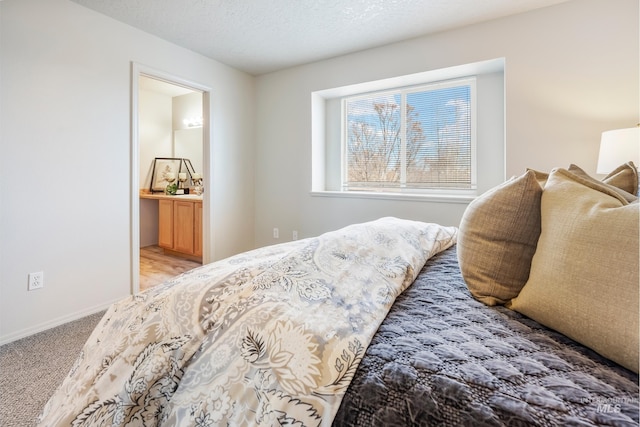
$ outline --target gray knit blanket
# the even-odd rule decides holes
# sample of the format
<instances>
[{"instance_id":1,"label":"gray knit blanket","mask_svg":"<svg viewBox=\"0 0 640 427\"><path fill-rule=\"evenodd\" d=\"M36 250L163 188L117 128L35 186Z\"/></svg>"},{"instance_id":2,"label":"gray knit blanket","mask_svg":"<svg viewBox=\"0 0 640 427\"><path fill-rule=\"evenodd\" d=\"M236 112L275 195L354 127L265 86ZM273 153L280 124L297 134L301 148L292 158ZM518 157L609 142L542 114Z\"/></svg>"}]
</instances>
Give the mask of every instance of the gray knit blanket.
<instances>
[{"instance_id":1,"label":"gray knit blanket","mask_svg":"<svg viewBox=\"0 0 640 427\"><path fill-rule=\"evenodd\" d=\"M595 426L639 426L639 398L638 375L606 359L570 339L504 307L488 307L472 298L460 274L454 246L428 261L415 282L399 297L373 339L344 398L334 421L334 426Z\"/></svg>"}]
</instances>

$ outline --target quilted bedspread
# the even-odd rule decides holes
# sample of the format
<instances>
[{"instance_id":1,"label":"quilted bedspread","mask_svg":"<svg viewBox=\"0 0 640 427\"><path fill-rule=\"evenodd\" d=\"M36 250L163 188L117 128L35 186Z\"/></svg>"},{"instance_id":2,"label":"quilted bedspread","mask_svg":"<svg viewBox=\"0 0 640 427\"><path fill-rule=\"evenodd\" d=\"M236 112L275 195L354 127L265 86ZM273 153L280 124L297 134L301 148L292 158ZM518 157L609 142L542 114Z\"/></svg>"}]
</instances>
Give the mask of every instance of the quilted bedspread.
<instances>
[{"instance_id":1,"label":"quilted bedspread","mask_svg":"<svg viewBox=\"0 0 640 427\"><path fill-rule=\"evenodd\" d=\"M336 426L639 426L638 375L604 358L564 336L504 307L488 307L472 298L460 274L454 246L429 260L414 283L397 300L374 337L353 379L335 419Z\"/></svg>"},{"instance_id":2,"label":"quilted bedspread","mask_svg":"<svg viewBox=\"0 0 640 427\"><path fill-rule=\"evenodd\" d=\"M112 305L86 343L74 367L43 409L40 426L141 426L288 425L313 426L330 424L370 340L398 295L412 283L427 259L455 243L456 228L390 218L352 226L317 237L255 250L195 269L165 284Z\"/></svg>"}]
</instances>

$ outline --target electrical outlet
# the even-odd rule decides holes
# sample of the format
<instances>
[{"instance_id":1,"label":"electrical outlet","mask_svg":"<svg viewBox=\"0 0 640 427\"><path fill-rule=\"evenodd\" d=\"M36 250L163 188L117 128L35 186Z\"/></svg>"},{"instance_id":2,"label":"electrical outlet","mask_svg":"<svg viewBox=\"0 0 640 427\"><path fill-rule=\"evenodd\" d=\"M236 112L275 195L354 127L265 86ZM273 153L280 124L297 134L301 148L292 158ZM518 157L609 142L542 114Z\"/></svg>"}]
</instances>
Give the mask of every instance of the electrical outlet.
<instances>
[{"instance_id":1,"label":"electrical outlet","mask_svg":"<svg viewBox=\"0 0 640 427\"><path fill-rule=\"evenodd\" d=\"M37 272L33 273L29 273L28 276L28 290L30 291L39 289L43 288L44 284L43 279L43 272Z\"/></svg>"},{"instance_id":2,"label":"electrical outlet","mask_svg":"<svg viewBox=\"0 0 640 427\"><path fill-rule=\"evenodd\" d=\"M294 230L292 233L292 240L297 240L298 238L298 234L297 230Z\"/></svg>"},{"instance_id":3,"label":"electrical outlet","mask_svg":"<svg viewBox=\"0 0 640 427\"><path fill-rule=\"evenodd\" d=\"M273 228L273 238L278 239L279 237L279 229L277 228Z\"/></svg>"}]
</instances>

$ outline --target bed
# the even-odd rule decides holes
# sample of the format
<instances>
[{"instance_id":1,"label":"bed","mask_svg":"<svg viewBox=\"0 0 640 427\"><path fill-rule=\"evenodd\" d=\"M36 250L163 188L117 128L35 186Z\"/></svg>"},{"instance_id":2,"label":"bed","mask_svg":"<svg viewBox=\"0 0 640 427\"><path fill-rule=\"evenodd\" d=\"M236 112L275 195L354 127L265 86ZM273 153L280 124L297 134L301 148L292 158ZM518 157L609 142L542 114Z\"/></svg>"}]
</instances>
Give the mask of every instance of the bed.
<instances>
[{"instance_id":1,"label":"bed","mask_svg":"<svg viewBox=\"0 0 640 427\"><path fill-rule=\"evenodd\" d=\"M350 226L316 237L254 250L192 270L164 284L113 305L90 336L73 368L44 408L39 423L43 426L144 426L285 425L310 426L527 425L638 425L638 204L629 191L637 191L637 172L629 166L599 182L575 168L553 170L550 174L529 171L480 197L470 205L459 228L389 217ZM616 242L610 257L603 253L602 235ZM635 187L621 188L635 178Z\"/></svg>"},{"instance_id":2,"label":"bed","mask_svg":"<svg viewBox=\"0 0 640 427\"><path fill-rule=\"evenodd\" d=\"M334 425L339 426L527 426L535 425L576 426L604 425L638 426L638 375L612 362L561 334L503 306L489 307L470 297L458 266L456 248L452 247L429 260L413 285L400 295L372 341L337 414Z\"/></svg>"}]
</instances>

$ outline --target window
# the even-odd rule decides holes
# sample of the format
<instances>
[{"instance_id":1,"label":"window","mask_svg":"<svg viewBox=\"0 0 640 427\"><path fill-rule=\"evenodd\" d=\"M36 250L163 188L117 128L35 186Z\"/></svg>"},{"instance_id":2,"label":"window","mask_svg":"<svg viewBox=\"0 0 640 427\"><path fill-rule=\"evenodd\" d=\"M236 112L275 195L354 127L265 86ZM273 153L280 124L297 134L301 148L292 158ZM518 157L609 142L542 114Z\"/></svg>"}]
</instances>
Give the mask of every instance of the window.
<instances>
[{"instance_id":1,"label":"window","mask_svg":"<svg viewBox=\"0 0 640 427\"><path fill-rule=\"evenodd\" d=\"M321 197L379 200L418 201L433 203L468 203L476 196L503 182L505 178L505 58L497 58L483 61L401 75L331 87L311 92L311 195ZM371 169L357 170L363 158L374 159L379 156L377 160L388 159L376 175ZM348 151L350 119L352 128L351 164ZM364 150L366 143L371 143L370 150Z\"/></svg>"},{"instance_id":2,"label":"window","mask_svg":"<svg viewBox=\"0 0 640 427\"><path fill-rule=\"evenodd\" d=\"M449 193L469 191L476 189L475 149L475 77L351 96L342 99L342 191L406 192L436 192L445 190Z\"/></svg>"}]
</instances>

